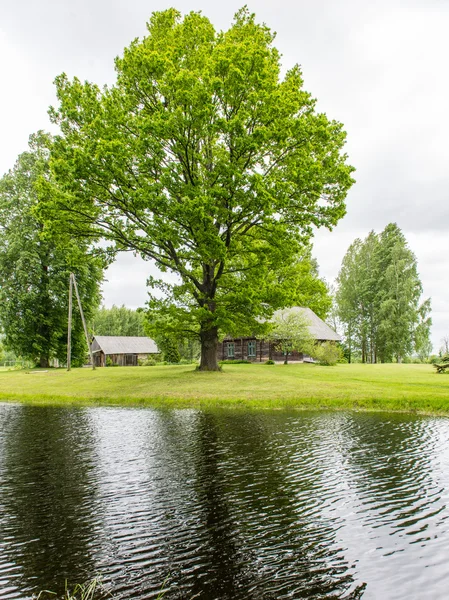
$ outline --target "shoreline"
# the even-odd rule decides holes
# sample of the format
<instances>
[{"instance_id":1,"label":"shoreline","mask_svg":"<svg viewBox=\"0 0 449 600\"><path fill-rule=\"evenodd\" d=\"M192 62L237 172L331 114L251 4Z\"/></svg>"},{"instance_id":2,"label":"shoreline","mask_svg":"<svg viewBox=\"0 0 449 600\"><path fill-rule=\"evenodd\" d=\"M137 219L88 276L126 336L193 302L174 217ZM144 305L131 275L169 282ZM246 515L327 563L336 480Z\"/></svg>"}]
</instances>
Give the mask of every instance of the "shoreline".
<instances>
[{"instance_id":1,"label":"shoreline","mask_svg":"<svg viewBox=\"0 0 449 600\"><path fill-rule=\"evenodd\" d=\"M326 367L298 363L272 366L263 364L239 365L226 365L223 372L201 373L195 371L191 365L144 367L124 367L97 369L74 369L69 372L62 369L35 372L36 378L23 371L0 371L0 401L34 405L104 406L206 409L285 410L389 412L438 416L449 416L449 378L447 374L436 374L431 365L394 364L372 365L355 364Z\"/></svg>"}]
</instances>

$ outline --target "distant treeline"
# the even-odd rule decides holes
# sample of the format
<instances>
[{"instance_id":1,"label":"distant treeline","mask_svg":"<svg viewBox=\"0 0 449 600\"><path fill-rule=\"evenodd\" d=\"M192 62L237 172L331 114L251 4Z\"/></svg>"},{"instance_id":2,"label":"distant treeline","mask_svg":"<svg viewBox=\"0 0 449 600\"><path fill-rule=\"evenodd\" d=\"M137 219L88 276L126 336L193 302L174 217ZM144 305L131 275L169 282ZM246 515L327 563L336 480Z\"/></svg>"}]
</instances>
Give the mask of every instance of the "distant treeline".
<instances>
[{"instance_id":1,"label":"distant treeline","mask_svg":"<svg viewBox=\"0 0 449 600\"><path fill-rule=\"evenodd\" d=\"M93 335L106 336L145 336L144 324L145 316L142 309L133 310L125 307L124 305L120 306L113 305L111 308L101 307L95 311L91 320L90 327Z\"/></svg>"},{"instance_id":2,"label":"distant treeline","mask_svg":"<svg viewBox=\"0 0 449 600\"><path fill-rule=\"evenodd\" d=\"M114 304L111 308L101 307L94 313L90 326L93 335L110 336L142 336L147 335L146 330L148 323L145 312L141 307L136 310L127 308L123 305L119 307ZM199 342L193 338L188 338L177 335L168 336L162 332L158 335L153 332L152 336L155 340L161 352L161 358L166 361L172 363L176 363L182 360L187 360L192 361L198 358L200 349Z\"/></svg>"}]
</instances>

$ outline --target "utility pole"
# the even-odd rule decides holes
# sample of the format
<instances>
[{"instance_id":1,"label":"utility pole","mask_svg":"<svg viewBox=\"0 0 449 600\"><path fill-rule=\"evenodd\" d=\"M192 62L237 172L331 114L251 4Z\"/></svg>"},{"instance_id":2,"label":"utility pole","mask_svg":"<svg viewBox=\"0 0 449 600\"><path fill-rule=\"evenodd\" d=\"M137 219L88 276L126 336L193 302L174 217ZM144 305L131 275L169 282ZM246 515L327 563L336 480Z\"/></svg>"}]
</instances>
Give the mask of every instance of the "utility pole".
<instances>
[{"instance_id":1,"label":"utility pole","mask_svg":"<svg viewBox=\"0 0 449 600\"><path fill-rule=\"evenodd\" d=\"M69 310L68 341L67 364L67 370L70 371L71 365L71 338L72 316L72 288L74 287L76 296L84 331L86 341L89 351L90 358L93 370L95 370L95 367L91 345L89 339L86 322L84 316L78 289L75 276L72 272L70 275L69 300Z\"/></svg>"},{"instance_id":2,"label":"utility pole","mask_svg":"<svg viewBox=\"0 0 449 600\"><path fill-rule=\"evenodd\" d=\"M71 340L72 318L72 297L73 293L72 284L72 274L70 274L69 287L69 301L68 324L67 347L67 371L71 371Z\"/></svg>"},{"instance_id":3,"label":"utility pole","mask_svg":"<svg viewBox=\"0 0 449 600\"><path fill-rule=\"evenodd\" d=\"M87 327L82 307L75 276L72 272L71 276L77 299L79 309L82 321L86 342L88 346L90 358L91 359L92 369L96 369L95 368L91 346L89 339Z\"/></svg>"}]
</instances>

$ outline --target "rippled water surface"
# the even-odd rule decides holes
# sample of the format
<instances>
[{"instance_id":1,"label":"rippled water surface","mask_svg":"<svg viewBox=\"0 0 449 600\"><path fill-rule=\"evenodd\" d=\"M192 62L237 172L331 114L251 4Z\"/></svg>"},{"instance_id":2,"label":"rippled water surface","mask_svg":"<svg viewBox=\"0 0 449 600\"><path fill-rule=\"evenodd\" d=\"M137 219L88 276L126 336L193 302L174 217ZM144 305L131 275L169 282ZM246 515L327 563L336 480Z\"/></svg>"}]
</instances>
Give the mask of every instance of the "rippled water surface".
<instances>
[{"instance_id":1,"label":"rippled water surface","mask_svg":"<svg viewBox=\"0 0 449 600\"><path fill-rule=\"evenodd\" d=\"M65 580L79 583L100 574L115 599L155 599L163 586L166 591L163 599L254 599L311 598L439 599L449 596L449 532L448 528L449 460L449 420L389 415L330 413L157 411L149 409L36 407L0 403L0 600L29 598L42 589L62 591Z\"/></svg>"}]
</instances>

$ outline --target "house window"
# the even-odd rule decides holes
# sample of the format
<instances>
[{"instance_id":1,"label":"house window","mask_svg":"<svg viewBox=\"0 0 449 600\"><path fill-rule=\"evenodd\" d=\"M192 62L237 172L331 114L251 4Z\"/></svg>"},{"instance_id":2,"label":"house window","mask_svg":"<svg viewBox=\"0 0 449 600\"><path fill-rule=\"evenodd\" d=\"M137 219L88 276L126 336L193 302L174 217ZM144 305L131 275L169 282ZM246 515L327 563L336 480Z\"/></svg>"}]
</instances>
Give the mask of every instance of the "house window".
<instances>
[{"instance_id":1,"label":"house window","mask_svg":"<svg viewBox=\"0 0 449 600\"><path fill-rule=\"evenodd\" d=\"M255 357L256 355L256 341L249 341L248 344L248 352L247 356L250 357Z\"/></svg>"},{"instance_id":2,"label":"house window","mask_svg":"<svg viewBox=\"0 0 449 600\"><path fill-rule=\"evenodd\" d=\"M234 342L228 342L227 345L227 357L230 358L234 358L235 356L235 346Z\"/></svg>"}]
</instances>

